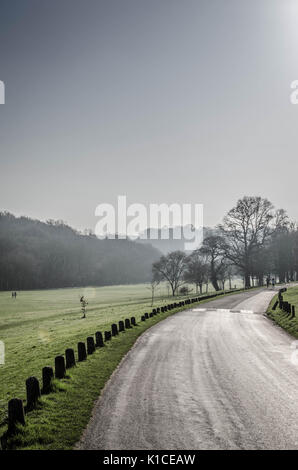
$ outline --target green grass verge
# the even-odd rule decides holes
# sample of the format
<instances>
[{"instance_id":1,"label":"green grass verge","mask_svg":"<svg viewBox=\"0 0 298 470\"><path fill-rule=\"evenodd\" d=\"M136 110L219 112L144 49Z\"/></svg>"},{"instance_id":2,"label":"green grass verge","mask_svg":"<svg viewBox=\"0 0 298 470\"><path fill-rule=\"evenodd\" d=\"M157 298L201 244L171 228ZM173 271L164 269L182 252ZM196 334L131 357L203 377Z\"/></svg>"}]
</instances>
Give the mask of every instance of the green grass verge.
<instances>
[{"instance_id":1,"label":"green grass verge","mask_svg":"<svg viewBox=\"0 0 298 470\"><path fill-rule=\"evenodd\" d=\"M84 341L92 332L109 330L111 324L132 316L139 316L151 310L151 293L149 284L133 285L60 289L36 291L23 291L19 293L16 300L12 299L10 292L0 292L0 339L5 345L5 364L0 364L0 426L6 416L8 400L15 397L25 399L25 379L34 374L40 381L42 368L46 365L53 365L54 357L64 353L66 348L72 348L76 349L78 341ZM167 297L167 287L162 283L157 289L154 308L173 301ZM87 312L87 318L82 320L79 298L84 294L88 301Z\"/></svg>"},{"instance_id":2,"label":"green grass verge","mask_svg":"<svg viewBox=\"0 0 298 470\"><path fill-rule=\"evenodd\" d=\"M71 449L79 439L90 418L94 404L106 382L123 357L133 345L136 340L144 331L165 318L188 307L178 308L166 313L162 313L144 322L140 322L141 314L145 311L150 311L147 299L146 308L141 306L142 313L135 314L138 323L137 327L127 330L98 350L85 361L77 364L74 368L68 370L66 378L56 382L56 391L47 395L43 395L36 410L32 411L26 415L26 427L20 426L16 435L8 439L6 446L10 449L37 449L42 450L65 449ZM75 341L83 340L88 336L96 331L85 324L84 320L80 320L83 327ZM62 351L57 351L57 354L63 352L66 347L76 347L73 343L75 337L71 336L72 343L66 342ZM40 366L53 363L55 349L50 349L52 355L47 362L43 362ZM0 428L0 435L6 431L7 424L4 419ZM155 306L169 303L169 299L163 300L159 299ZM32 375L37 365L36 361L31 366L31 372L25 376ZM111 320L110 318L106 329L110 329ZM199 303L209 302L207 299ZM23 382L23 396L24 394L24 380ZM18 397L25 398L18 393ZM129 311L131 315L136 312ZM122 315L122 319L127 315Z\"/></svg>"},{"instance_id":3,"label":"green grass verge","mask_svg":"<svg viewBox=\"0 0 298 470\"><path fill-rule=\"evenodd\" d=\"M42 450L65 449L71 449L79 439L90 418L94 404L106 382L123 357L133 345L137 338L147 329L178 310L158 315L143 322L138 321L137 326L120 334L102 348L97 349L93 355L88 356L87 360L78 364L73 368L66 371L68 375L64 380L54 381L57 387L55 392L42 396L38 408L26 415L26 427L20 426L17 434L7 442L9 449L38 449Z\"/></svg>"},{"instance_id":4,"label":"green grass verge","mask_svg":"<svg viewBox=\"0 0 298 470\"><path fill-rule=\"evenodd\" d=\"M129 286L110 286L98 288L77 288L20 292L16 300L12 299L9 292L0 292L0 339L5 345L5 364L0 365L0 424L5 419L7 411L7 402L14 397L25 399L25 379L34 374L40 381L42 368L47 365L53 365L54 357L60 354L64 354L66 348L72 348L76 349L78 341L85 341L90 334L97 331L109 330L111 324L132 316L139 315L151 310L150 291L146 285L131 285ZM87 312L87 319L82 319L79 298L84 294L88 301ZM166 290L159 289L155 304L157 306L170 301L165 298Z\"/></svg>"},{"instance_id":5,"label":"green grass verge","mask_svg":"<svg viewBox=\"0 0 298 470\"><path fill-rule=\"evenodd\" d=\"M272 309L274 304L278 299L277 295L273 298L268 308L267 312L267 316L285 330L293 336L293 337L298 338L298 287L292 287L287 290L283 295L284 300L290 303L295 306L296 313L296 317L292 319L288 318L291 317L277 307L275 311Z\"/></svg>"}]
</instances>

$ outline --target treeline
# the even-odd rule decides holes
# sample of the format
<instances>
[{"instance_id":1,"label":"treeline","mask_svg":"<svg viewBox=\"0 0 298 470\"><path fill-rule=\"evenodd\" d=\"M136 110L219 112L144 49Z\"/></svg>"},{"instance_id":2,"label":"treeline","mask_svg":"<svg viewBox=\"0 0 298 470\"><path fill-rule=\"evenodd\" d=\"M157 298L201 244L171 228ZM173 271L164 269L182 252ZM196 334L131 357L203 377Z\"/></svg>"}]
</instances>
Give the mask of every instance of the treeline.
<instances>
[{"instance_id":1,"label":"treeline","mask_svg":"<svg viewBox=\"0 0 298 470\"><path fill-rule=\"evenodd\" d=\"M224 218L222 223L205 238L201 247L188 256L183 251L174 251L153 264L153 278L154 282L166 281L170 284L173 295L186 282L195 284L202 293L203 286L211 282L216 291L224 288L227 280L231 289L233 276L242 277L246 288L253 286L260 286L270 282L289 282L297 279L298 265L298 232L297 225L290 220L284 209L275 210L271 202L259 197L244 197L238 201L235 207L230 210Z\"/></svg>"},{"instance_id":2,"label":"treeline","mask_svg":"<svg viewBox=\"0 0 298 470\"><path fill-rule=\"evenodd\" d=\"M25 217L18 218L7 212L1 212L0 217L0 290L13 290L55 288L93 285L97 286L146 282L150 280L152 263L159 258L160 252L149 245L141 245L133 241L117 239L113 240L99 240L93 234L83 235L73 229L62 222L49 221L45 223Z\"/></svg>"}]
</instances>

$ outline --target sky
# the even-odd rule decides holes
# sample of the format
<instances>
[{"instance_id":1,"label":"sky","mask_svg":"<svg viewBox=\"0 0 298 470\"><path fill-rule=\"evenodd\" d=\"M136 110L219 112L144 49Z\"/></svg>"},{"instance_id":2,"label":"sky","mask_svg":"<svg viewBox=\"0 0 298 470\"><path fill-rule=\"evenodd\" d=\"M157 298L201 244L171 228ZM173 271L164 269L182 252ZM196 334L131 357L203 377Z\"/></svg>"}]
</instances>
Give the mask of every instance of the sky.
<instances>
[{"instance_id":1,"label":"sky","mask_svg":"<svg viewBox=\"0 0 298 470\"><path fill-rule=\"evenodd\" d=\"M5 104L0 106L0 209L43 220L60 219L79 229L94 228L96 223L95 208L102 203L116 204L117 195L126 195L129 203L179 203L204 204L204 224L210 226L219 223L226 212L244 195L258 195L268 198L277 208L284 207L293 219L298 220L297 189L298 151L298 106L290 103L291 82L298 79L298 0L110 0L0 0L0 78L5 84Z\"/></svg>"}]
</instances>

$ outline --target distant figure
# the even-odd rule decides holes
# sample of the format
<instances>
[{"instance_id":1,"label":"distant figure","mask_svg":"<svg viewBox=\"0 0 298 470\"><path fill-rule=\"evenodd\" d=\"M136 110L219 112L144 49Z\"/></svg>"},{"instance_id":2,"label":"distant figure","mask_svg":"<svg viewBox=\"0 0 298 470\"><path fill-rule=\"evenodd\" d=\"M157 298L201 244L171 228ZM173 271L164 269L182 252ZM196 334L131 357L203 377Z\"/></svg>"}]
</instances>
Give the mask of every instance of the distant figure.
<instances>
[{"instance_id":1,"label":"distant figure","mask_svg":"<svg viewBox=\"0 0 298 470\"><path fill-rule=\"evenodd\" d=\"M267 277L266 282L267 288L269 288L270 283L270 279L271 278Z\"/></svg>"},{"instance_id":2,"label":"distant figure","mask_svg":"<svg viewBox=\"0 0 298 470\"><path fill-rule=\"evenodd\" d=\"M275 278L272 278L272 286L274 289L275 285Z\"/></svg>"},{"instance_id":3,"label":"distant figure","mask_svg":"<svg viewBox=\"0 0 298 470\"><path fill-rule=\"evenodd\" d=\"M14 290L14 292L12 292L12 298L15 298L16 300L17 294Z\"/></svg>"},{"instance_id":4,"label":"distant figure","mask_svg":"<svg viewBox=\"0 0 298 470\"><path fill-rule=\"evenodd\" d=\"M82 318L86 318L86 307L88 303L85 299L84 296L81 296L80 299L81 306L81 310L83 315Z\"/></svg>"}]
</instances>

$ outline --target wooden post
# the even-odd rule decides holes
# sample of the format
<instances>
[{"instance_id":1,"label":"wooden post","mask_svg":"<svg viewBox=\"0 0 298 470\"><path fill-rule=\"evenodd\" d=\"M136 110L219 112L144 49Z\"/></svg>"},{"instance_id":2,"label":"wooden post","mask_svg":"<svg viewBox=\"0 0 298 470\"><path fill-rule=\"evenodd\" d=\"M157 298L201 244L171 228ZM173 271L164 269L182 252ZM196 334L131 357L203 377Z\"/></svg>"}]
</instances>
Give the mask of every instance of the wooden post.
<instances>
[{"instance_id":1,"label":"wooden post","mask_svg":"<svg viewBox=\"0 0 298 470\"><path fill-rule=\"evenodd\" d=\"M117 324L112 324L111 327L112 336L117 336L118 334L118 329Z\"/></svg>"},{"instance_id":2,"label":"wooden post","mask_svg":"<svg viewBox=\"0 0 298 470\"><path fill-rule=\"evenodd\" d=\"M65 365L65 361L64 356L60 355L55 358L55 377L59 379L61 379L65 377L66 370Z\"/></svg>"},{"instance_id":3,"label":"wooden post","mask_svg":"<svg viewBox=\"0 0 298 470\"><path fill-rule=\"evenodd\" d=\"M25 424L25 417L23 405L23 401L22 400L17 398L12 398L8 403L8 428L9 432L10 432L14 431L16 424L26 425Z\"/></svg>"},{"instance_id":4,"label":"wooden post","mask_svg":"<svg viewBox=\"0 0 298 470\"><path fill-rule=\"evenodd\" d=\"M124 322L120 320L118 323L119 325L119 332L121 332L125 331L125 329Z\"/></svg>"},{"instance_id":5,"label":"wooden post","mask_svg":"<svg viewBox=\"0 0 298 470\"><path fill-rule=\"evenodd\" d=\"M79 342L78 345L78 361L80 362L86 360L87 357L86 346L84 342Z\"/></svg>"},{"instance_id":6,"label":"wooden post","mask_svg":"<svg viewBox=\"0 0 298 470\"><path fill-rule=\"evenodd\" d=\"M135 317L131 317L130 321L131 323L131 325L136 326L136 321Z\"/></svg>"},{"instance_id":7,"label":"wooden post","mask_svg":"<svg viewBox=\"0 0 298 470\"><path fill-rule=\"evenodd\" d=\"M105 342L110 341L111 339L111 331L105 331Z\"/></svg>"},{"instance_id":8,"label":"wooden post","mask_svg":"<svg viewBox=\"0 0 298 470\"><path fill-rule=\"evenodd\" d=\"M98 331L98 332L95 333L96 341L96 347L103 347L104 345L102 333Z\"/></svg>"},{"instance_id":9,"label":"wooden post","mask_svg":"<svg viewBox=\"0 0 298 470\"><path fill-rule=\"evenodd\" d=\"M93 336L89 336L91 337L87 337L87 351L88 355L94 354L93 353L95 350L95 345Z\"/></svg>"},{"instance_id":10,"label":"wooden post","mask_svg":"<svg viewBox=\"0 0 298 470\"><path fill-rule=\"evenodd\" d=\"M130 321L127 317L125 320L125 328L127 329L131 328Z\"/></svg>"},{"instance_id":11,"label":"wooden post","mask_svg":"<svg viewBox=\"0 0 298 470\"><path fill-rule=\"evenodd\" d=\"M74 366L75 366L75 357L74 350L70 348L67 348L65 352L66 364L66 368L70 368Z\"/></svg>"},{"instance_id":12,"label":"wooden post","mask_svg":"<svg viewBox=\"0 0 298 470\"><path fill-rule=\"evenodd\" d=\"M42 378L43 382L42 393L49 393L52 389L52 381L54 377L54 375L53 368L49 366L45 366L42 370Z\"/></svg>"},{"instance_id":13,"label":"wooden post","mask_svg":"<svg viewBox=\"0 0 298 470\"><path fill-rule=\"evenodd\" d=\"M275 311L279 302L277 301L276 301L273 306L272 309L274 311Z\"/></svg>"},{"instance_id":14,"label":"wooden post","mask_svg":"<svg viewBox=\"0 0 298 470\"><path fill-rule=\"evenodd\" d=\"M28 410L32 410L36 405L41 395L39 382L37 378L33 376L30 376L26 381L26 386L27 404L26 409Z\"/></svg>"}]
</instances>

